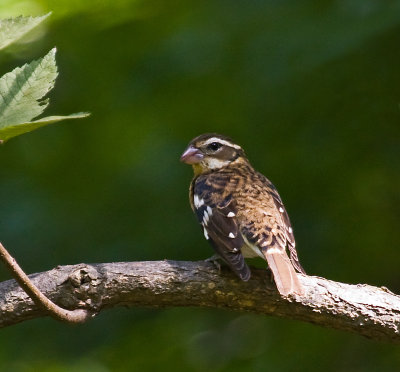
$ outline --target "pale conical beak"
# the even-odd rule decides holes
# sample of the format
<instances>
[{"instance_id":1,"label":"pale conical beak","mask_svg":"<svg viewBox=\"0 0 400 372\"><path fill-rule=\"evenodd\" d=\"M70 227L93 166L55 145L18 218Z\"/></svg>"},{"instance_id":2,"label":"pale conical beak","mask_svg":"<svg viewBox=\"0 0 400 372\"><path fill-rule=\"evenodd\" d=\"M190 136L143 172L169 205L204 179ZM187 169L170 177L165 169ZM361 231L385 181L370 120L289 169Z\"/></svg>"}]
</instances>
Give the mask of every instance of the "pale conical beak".
<instances>
[{"instance_id":1,"label":"pale conical beak","mask_svg":"<svg viewBox=\"0 0 400 372\"><path fill-rule=\"evenodd\" d=\"M187 164L196 164L200 162L204 157L204 155L197 149L191 146L185 150L180 159L180 161L181 161Z\"/></svg>"}]
</instances>

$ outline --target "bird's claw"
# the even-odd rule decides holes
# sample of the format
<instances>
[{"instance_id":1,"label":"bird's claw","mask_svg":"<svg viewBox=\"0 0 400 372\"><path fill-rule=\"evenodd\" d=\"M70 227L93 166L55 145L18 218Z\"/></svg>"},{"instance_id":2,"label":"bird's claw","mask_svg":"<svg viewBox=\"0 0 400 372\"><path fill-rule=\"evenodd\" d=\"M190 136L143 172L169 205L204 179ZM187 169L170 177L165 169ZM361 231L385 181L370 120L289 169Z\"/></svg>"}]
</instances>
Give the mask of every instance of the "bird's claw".
<instances>
[{"instance_id":1,"label":"bird's claw","mask_svg":"<svg viewBox=\"0 0 400 372\"><path fill-rule=\"evenodd\" d=\"M205 258L205 262L211 263L217 268L219 273L221 273L221 265L219 261L221 260L221 257L219 255L215 254L214 255L206 259Z\"/></svg>"}]
</instances>

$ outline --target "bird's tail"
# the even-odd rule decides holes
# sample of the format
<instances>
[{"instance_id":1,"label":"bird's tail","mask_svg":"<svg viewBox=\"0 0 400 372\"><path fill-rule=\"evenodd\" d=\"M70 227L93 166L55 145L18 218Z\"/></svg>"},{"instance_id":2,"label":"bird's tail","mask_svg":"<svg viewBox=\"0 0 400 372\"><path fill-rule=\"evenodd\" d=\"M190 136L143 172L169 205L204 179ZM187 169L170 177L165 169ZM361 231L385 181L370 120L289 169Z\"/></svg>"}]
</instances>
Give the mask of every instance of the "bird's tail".
<instances>
[{"instance_id":1,"label":"bird's tail","mask_svg":"<svg viewBox=\"0 0 400 372\"><path fill-rule=\"evenodd\" d=\"M300 282L292 264L290 260L285 251L274 247L272 247L267 249L263 252L265 256L269 266L273 274L274 280L276 284L278 290L281 295L286 296L292 293L295 293L299 295L304 295L304 290Z\"/></svg>"}]
</instances>

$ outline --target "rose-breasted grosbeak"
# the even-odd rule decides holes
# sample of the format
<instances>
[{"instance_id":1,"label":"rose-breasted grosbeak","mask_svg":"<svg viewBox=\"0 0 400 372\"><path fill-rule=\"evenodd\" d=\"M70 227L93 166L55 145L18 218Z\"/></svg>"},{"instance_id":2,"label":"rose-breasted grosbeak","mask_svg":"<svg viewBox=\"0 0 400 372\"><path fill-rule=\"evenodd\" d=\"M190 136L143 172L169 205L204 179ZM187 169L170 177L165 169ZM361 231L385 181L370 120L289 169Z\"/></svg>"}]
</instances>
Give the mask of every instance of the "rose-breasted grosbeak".
<instances>
[{"instance_id":1,"label":"rose-breasted grosbeak","mask_svg":"<svg viewBox=\"0 0 400 372\"><path fill-rule=\"evenodd\" d=\"M194 176L190 186L190 204L203 228L205 238L210 242L217 253L244 282L250 279L251 272L244 259L258 256L267 261L280 294L285 296L292 293L303 294L303 289L299 281L295 270L304 273L297 256L293 232L287 212L275 187L267 178L253 169L240 146L227 137L216 134L203 134L193 139L181 157L181 161L193 166ZM287 254L286 249L290 252L290 260Z\"/></svg>"}]
</instances>

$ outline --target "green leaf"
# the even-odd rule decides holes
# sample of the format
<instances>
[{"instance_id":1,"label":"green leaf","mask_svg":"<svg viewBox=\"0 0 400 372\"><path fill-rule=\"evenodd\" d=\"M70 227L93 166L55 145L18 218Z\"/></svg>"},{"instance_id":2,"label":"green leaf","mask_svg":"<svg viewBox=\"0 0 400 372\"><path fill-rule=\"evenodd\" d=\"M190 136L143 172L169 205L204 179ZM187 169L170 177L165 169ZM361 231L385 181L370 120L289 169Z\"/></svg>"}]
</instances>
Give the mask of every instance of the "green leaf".
<instances>
[{"instance_id":1,"label":"green leaf","mask_svg":"<svg viewBox=\"0 0 400 372\"><path fill-rule=\"evenodd\" d=\"M57 73L57 68L55 60L55 55L56 49L54 48L43 58L17 68L0 78L0 129L12 125L29 121L41 114L48 105L48 100L40 100L53 88Z\"/></svg>"},{"instance_id":2,"label":"green leaf","mask_svg":"<svg viewBox=\"0 0 400 372\"><path fill-rule=\"evenodd\" d=\"M0 50L21 38L23 36L37 26L47 18L51 13L51 12L45 15L37 17L26 17L20 16L15 18L5 19L0 19Z\"/></svg>"},{"instance_id":3,"label":"green leaf","mask_svg":"<svg viewBox=\"0 0 400 372\"><path fill-rule=\"evenodd\" d=\"M13 137L26 133L44 126L64 120L71 119L83 118L89 116L91 113L83 112L79 112L81 113L76 113L65 116L51 116L39 119L35 121L22 123L14 125L9 126L5 128L0 129L0 141L3 142L8 140Z\"/></svg>"},{"instance_id":4,"label":"green leaf","mask_svg":"<svg viewBox=\"0 0 400 372\"><path fill-rule=\"evenodd\" d=\"M88 113L78 113L65 116L51 116L32 121L31 120L42 114L49 102L48 99L42 99L54 86L55 80L57 76L57 68L55 58L56 49L54 47L45 57L15 69L0 78L0 141L4 142L9 139L16 136L33 130L43 126L67 119L83 118L89 115Z\"/></svg>"}]
</instances>

